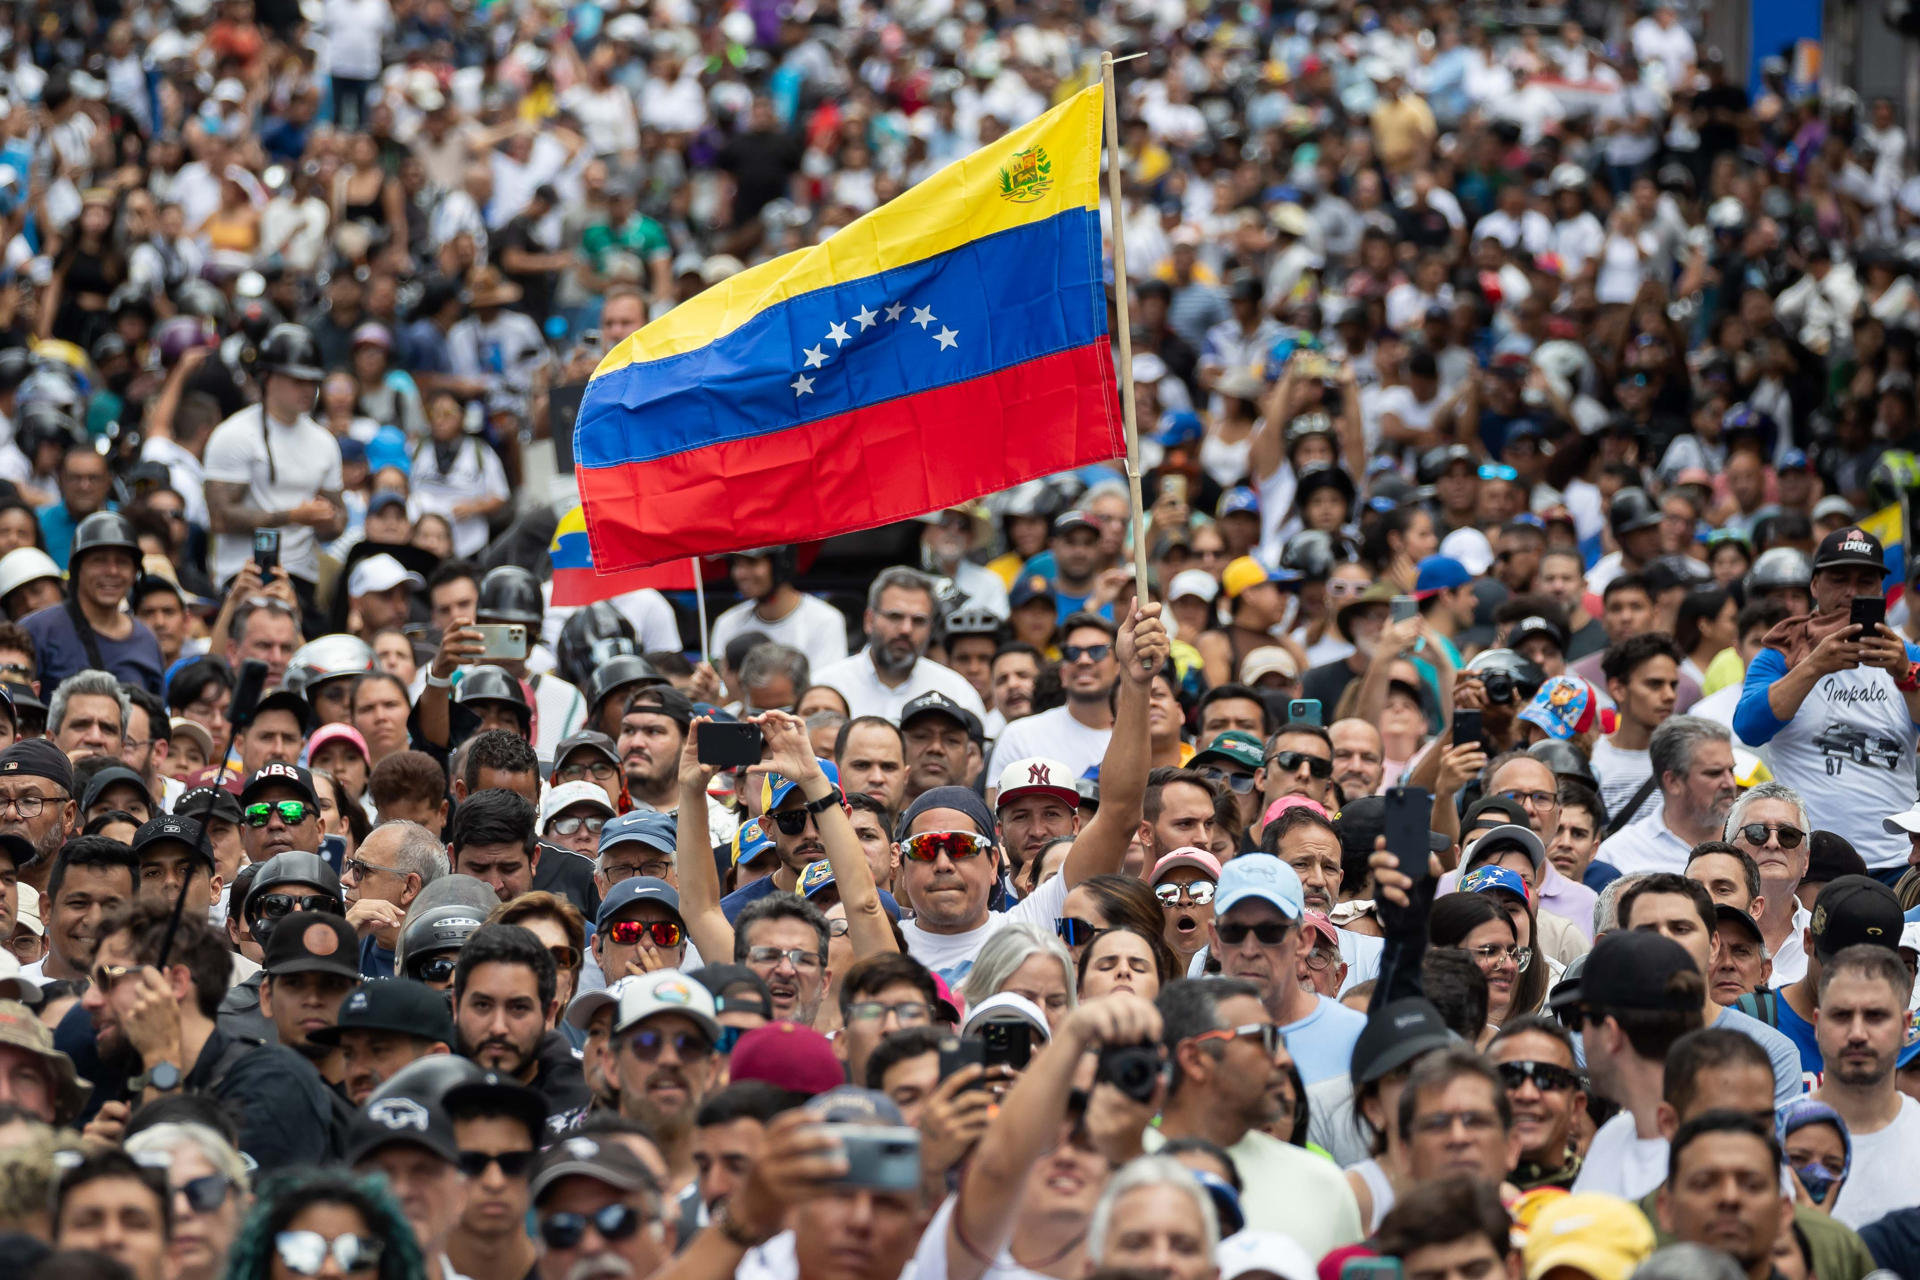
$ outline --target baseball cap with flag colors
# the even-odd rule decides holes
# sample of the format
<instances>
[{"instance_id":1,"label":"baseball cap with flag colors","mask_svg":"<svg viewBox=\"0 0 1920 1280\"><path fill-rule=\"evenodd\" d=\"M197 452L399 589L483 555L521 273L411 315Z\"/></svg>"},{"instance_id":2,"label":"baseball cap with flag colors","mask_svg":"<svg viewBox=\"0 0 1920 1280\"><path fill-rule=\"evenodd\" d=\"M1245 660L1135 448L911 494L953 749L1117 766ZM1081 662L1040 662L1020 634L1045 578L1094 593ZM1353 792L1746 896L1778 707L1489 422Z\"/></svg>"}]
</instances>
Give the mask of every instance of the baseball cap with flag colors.
<instances>
[{"instance_id":1,"label":"baseball cap with flag colors","mask_svg":"<svg viewBox=\"0 0 1920 1280\"><path fill-rule=\"evenodd\" d=\"M1281 577L1251 556L1241 556L1228 564L1222 574L1222 587L1228 600L1236 599L1247 590L1262 583L1282 581Z\"/></svg>"}]
</instances>

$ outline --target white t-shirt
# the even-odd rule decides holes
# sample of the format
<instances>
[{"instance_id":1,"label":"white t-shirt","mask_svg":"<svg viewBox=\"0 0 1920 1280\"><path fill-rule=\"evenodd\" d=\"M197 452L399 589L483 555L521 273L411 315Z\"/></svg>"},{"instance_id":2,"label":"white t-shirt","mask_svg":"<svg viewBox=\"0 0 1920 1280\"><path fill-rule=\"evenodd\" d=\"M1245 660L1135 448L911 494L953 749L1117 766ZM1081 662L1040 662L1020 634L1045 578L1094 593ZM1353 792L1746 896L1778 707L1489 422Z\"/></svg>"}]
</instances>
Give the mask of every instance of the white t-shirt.
<instances>
[{"instance_id":1,"label":"white t-shirt","mask_svg":"<svg viewBox=\"0 0 1920 1280\"><path fill-rule=\"evenodd\" d=\"M807 656L813 678L818 682L823 669L847 658L847 625L845 617L831 605L814 596L802 594L798 605L783 618L770 622L755 614L755 601L744 601L721 613L712 626L711 652L718 657L734 637L747 631L759 631L773 641L796 649Z\"/></svg>"},{"instance_id":2,"label":"white t-shirt","mask_svg":"<svg viewBox=\"0 0 1920 1280\"><path fill-rule=\"evenodd\" d=\"M889 687L880 681L869 652L865 647L844 659L812 672L815 683L828 685L838 690L848 702L852 717L874 715L897 721L901 710L907 702L927 692L938 691L979 717L984 717L985 709L977 692L963 676L924 657L918 659L905 681L896 687Z\"/></svg>"},{"instance_id":3,"label":"white t-shirt","mask_svg":"<svg viewBox=\"0 0 1920 1280\"><path fill-rule=\"evenodd\" d=\"M948 1274L948 1243L949 1229L958 1196L949 1196L936 1212L923 1233L913 1260L902 1274L912 1280L944 1280ZM982 1280L1047 1280L1043 1274L1026 1269L1014 1261L1009 1250L1003 1247L996 1256L993 1263L982 1272ZM772 1273L749 1273L744 1264L736 1273L736 1280L763 1280Z\"/></svg>"},{"instance_id":4,"label":"white t-shirt","mask_svg":"<svg viewBox=\"0 0 1920 1280\"><path fill-rule=\"evenodd\" d=\"M971 931L955 934L936 934L925 931L912 919L903 919L899 924L911 956L942 976L950 986L957 987L970 971L979 950L993 934L1010 922L1018 921L1036 924L1050 931L1063 911L1067 888L1064 876L1052 876L1033 893L1004 912L990 912L985 923Z\"/></svg>"},{"instance_id":5,"label":"white t-shirt","mask_svg":"<svg viewBox=\"0 0 1920 1280\"><path fill-rule=\"evenodd\" d=\"M1032 756L1041 756L1057 760L1068 767L1070 777L1077 779L1103 759L1113 731L1088 728L1073 718L1068 708L1063 705L1021 719L1008 726L995 745L987 775L990 783L996 783L1005 765Z\"/></svg>"},{"instance_id":6,"label":"white t-shirt","mask_svg":"<svg viewBox=\"0 0 1920 1280\"><path fill-rule=\"evenodd\" d=\"M1630 1111L1622 1111L1608 1121L1596 1132L1572 1189L1574 1193L1599 1192L1635 1202L1665 1181L1669 1142L1663 1138L1641 1139L1637 1134L1635 1119Z\"/></svg>"},{"instance_id":7,"label":"white t-shirt","mask_svg":"<svg viewBox=\"0 0 1920 1280\"><path fill-rule=\"evenodd\" d=\"M259 404L241 410L214 429L205 448L205 481L248 485L247 504L266 510L289 510L323 492L338 492L342 487L342 462L338 443L330 433L306 415L290 426L275 422L263 429L264 409ZM280 528L280 563L289 574L312 582L318 578L317 546L312 528L290 523ZM217 586L231 579L252 556L251 532L214 536L213 579Z\"/></svg>"},{"instance_id":8,"label":"white t-shirt","mask_svg":"<svg viewBox=\"0 0 1920 1280\"><path fill-rule=\"evenodd\" d=\"M1688 709L1688 714L1711 720L1724 726L1732 733L1732 717L1742 692L1742 685L1732 683L1698 700ZM1743 747L1747 745L1734 733L1733 745Z\"/></svg>"},{"instance_id":9,"label":"white t-shirt","mask_svg":"<svg viewBox=\"0 0 1920 1280\"><path fill-rule=\"evenodd\" d=\"M1599 738L1591 751L1591 768L1600 785L1600 793L1607 810L1610 823L1618 822L1627 804L1651 776L1651 764L1647 749L1625 750L1616 747L1609 738ZM1631 822L1662 814L1664 804L1663 797L1657 786L1649 790L1646 797L1631 815Z\"/></svg>"},{"instance_id":10,"label":"white t-shirt","mask_svg":"<svg viewBox=\"0 0 1920 1280\"><path fill-rule=\"evenodd\" d=\"M490 537L488 517L476 515L455 518L454 506L484 498L508 499L512 496L501 462L492 448L475 436L467 436L458 441L450 465L444 473L439 470L435 445L431 440L422 441L412 459L410 513L415 519L426 512L447 518L452 527L454 552L457 557L472 557L486 547Z\"/></svg>"},{"instance_id":11,"label":"white t-shirt","mask_svg":"<svg viewBox=\"0 0 1920 1280\"><path fill-rule=\"evenodd\" d=\"M387 0L327 0L324 11L329 69L333 75L360 80L378 80L383 68L382 39L394 21Z\"/></svg>"},{"instance_id":12,"label":"white t-shirt","mask_svg":"<svg viewBox=\"0 0 1920 1280\"><path fill-rule=\"evenodd\" d=\"M1312 1258L1363 1239L1357 1201L1339 1168L1326 1158L1251 1129L1228 1149L1242 1182L1241 1203L1248 1224L1289 1236ZM1143 1147L1151 1154L1168 1141L1158 1129L1150 1127L1143 1134Z\"/></svg>"},{"instance_id":13,"label":"white t-shirt","mask_svg":"<svg viewBox=\"0 0 1920 1280\"><path fill-rule=\"evenodd\" d=\"M1596 860L1616 867L1623 875L1648 872L1683 873L1692 846L1665 825L1663 813L1655 813L1628 826L1602 842L1596 854Z\"/></svg>"},{"instance_id":14,"label":"white t-shirt","mask_svg":"<svg viewBox=\"0 0 1920 1280\"><path fill-rule=\"evenodd\" d=\"M1900 1110L1894 1121L1876 1132L1863 1135L1855 1131L1851 1136L1853 1152L1852 1170L1832 1207L1832 1217L1856 1230L1896 1210L1920 1205L1920 1181L1913 1178L1914 1152L1920 1149L1920 1103L1905 1094L1900 1095Z\"/></svg>"}]
</instances>

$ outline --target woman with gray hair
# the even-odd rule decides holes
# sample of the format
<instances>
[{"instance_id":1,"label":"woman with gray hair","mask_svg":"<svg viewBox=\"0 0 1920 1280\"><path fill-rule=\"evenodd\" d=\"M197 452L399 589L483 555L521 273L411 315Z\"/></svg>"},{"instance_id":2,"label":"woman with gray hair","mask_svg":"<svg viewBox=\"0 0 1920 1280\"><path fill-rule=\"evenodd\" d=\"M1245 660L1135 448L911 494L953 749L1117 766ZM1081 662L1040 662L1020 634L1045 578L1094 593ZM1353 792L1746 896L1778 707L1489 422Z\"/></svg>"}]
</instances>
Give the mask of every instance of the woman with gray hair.
<instances>
[{"instance_id":1,"label":"woman with gray hair","mask_svg":"<svg viewBox=\"0 0 1920 1280\"><path fill-rule=\"evenodd\" d=\"M958 991L970 1006L1005 990L1028 998L1046 1014L1051 1033L1056 1033L1077 1002L1074 959L1054 934L1030 922L1009 922L987 940Z\"/></svg>"},{"instance_id":2,"label":"woman with gray hair","mask_svg":"<svg viewBox=\"0 0 1920 1280\"><path fill-rule=\"evenodd\" d=\"M1088 1254L1096 1266L1149 1272L1177 1280L1211 1280L1216 1273L1213 1258L1220 1239L1218 1217L1211 1197L1190 1170L1174 1157L1153 1154L1130 1161L1111 1176L1091 1215L1087 1239Z\"/></svg>"},{"instance_id":3,"label":"woman with gray hair","mask_svg":"<svg viewBox=\"0 0 1920 1280\"><path fill-rule=\"evenodd\" d=\"M125 1141L126 1152L143 1162L164 1161L174 1198L174 1221L168 1256L169 1276L174 1280L217 1280L224 1273L227 1258L251 1199L247 1163L217 1131L201 1123L158 1123L133 1135Z\"/></svg>"}]
</instances>

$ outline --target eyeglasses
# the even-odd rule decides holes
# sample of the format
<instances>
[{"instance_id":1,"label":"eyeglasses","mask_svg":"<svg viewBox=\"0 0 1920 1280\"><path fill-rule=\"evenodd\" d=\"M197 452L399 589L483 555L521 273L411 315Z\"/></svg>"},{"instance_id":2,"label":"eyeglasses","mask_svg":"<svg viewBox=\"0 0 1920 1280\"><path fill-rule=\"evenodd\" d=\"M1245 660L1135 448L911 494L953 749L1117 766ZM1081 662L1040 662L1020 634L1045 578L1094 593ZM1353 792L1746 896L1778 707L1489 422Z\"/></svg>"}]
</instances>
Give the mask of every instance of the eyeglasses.
<instances>
[{"instance_id":1,"label":"eyeglasses","mask_svg":"<svg viewBox=\"0 0 1920 1280\"><path fill-rule=\"evenodd\" d=\"M318 817L318 810L302 801L285 800L274 802L262 802L246 806L243 810L243 820L246 825L256 829L265 827L273 814L277 813L283 822L289 826L302 824L310 815Z\"/></svg>"},{"instance_id":2,"label":"eyeglasses","mask_svg":"<svg viewBox=\"0 0 1920 1280\"><path fill-rule=\"evenodd\" d=\"M1264 762L1284 773L1293 773L1305 763L1311 777L1324 780L1331 777L1333 766L1331 760L1299 751L1278 751Z\"/></svg>"},{"instance_id":3,"label":"eyeglasses","mask_svg":"<svg viewBox=\"0 0 1920 1280\"><path fill-rule=\"evenodd\" d=\"M6 949L17 957L24 964L32 963L38 960L42 952L42 940L39 935L23 932L5 940Z\"/></svg>"},{"instance_id":4,"label":"eyeglasses","mask_svg":"<svg viewBox=\"0 0 1920 1280\"><path fill-rule=\"evenodd\" d=\"M1352 598L1363 594L1370 584L1349 579L1330 579L1326 582L1325 592L1328 597L1335 599Z\"/></svg>"},{"instance_id":5,"label":"eyeglasses","mask_svg":"<svg viewBox=\"0 0 1920 1280\"><path fill-rule=\"evenodd\" d=\"M137 966L128 966L101 964L94 968L92 976L93 985L104 993L111 990L120 980L136 971Z\"/></svg>"},{"instance_id":6,"label":"eyeglasses","mask_svg":"<svg viewBox=\"0 0 1920 1280\"><path fill-rule=\"evenodd\" d=\"M1183 897L1194 905L1209 905L1213 900L1216 889L1215 882L1197 881L1190 884L1166 883L1153 886L1153 894L1162 903L1168 906L1176 905Z\"/></svg>"},{"instance_id":7,"label":"eyeglasses","mask_svg":"<svg viewBox=\"0 0 1920 1280\"><path fill-rule=\"evenodd\" d=\"M1268 1057L1276 1056L1285 1041L1279 1027L1270 1023L1257 1024L1247 1024L1205 1032L1194 1037L1193 1041L1223 1040L1228 1041L1244 1038L1257 1038Z\"/></svg>"},{"instance_id":8,"label":"eyeglasses","mask_svg":"<svg viewBox=\"0 0 1920 1280\"><path fill-rule=\"evenodd\" d=\"M781 833L790 836L800 835L814 816L805 807L791 809L777 810L768 815Z\"/></svg>"},{"instance_id":9,"label":"eyeglasses","mask_svg":"<svg viewBox=\"0 0 1920 1280\"><path fill-rule=\"evenodd\" d=\"M627 1039L628 1050L638 1059L648 1062L656 1060L669 1042L682 1061L701 1060L711 1055L714 1049L713 1042L701 1033L684 1031L670 1033L653 1029L644 1029L633 1032Z\"/></svg>"},{"instance_id":10,"label":"eyeglasses","mask_svg":"<svg viewBox=\"0 0 1920 1280\"><path fill-rule=\"evenodd\" d=\"M601 758L588 764L563 765L555 772L554 779L555 783L589 780L600 782L610 781L616 776L617 768L613 763Z\"/></svg>"},{"instance_id":11,"label":"eyeglasses","mask_svg":"<svg viewBox=\"0 0 1920 1280\"><path fill-rule=\"evenodd\" d=\"M1520 480L1517 470L1510 465L1497 463L1488 463L1479 465L1477 472L1478 478L1482 480L1498 480L1512 483Z\"/></svg>"},{"instance_id":12,"label":"eyeglasses","mask_svg":"<svg viewBox=\"0 0 1920 1280\"><path fill-rule=\"evenodd\" d=\"M559 835L570 836L578 833L584 828L588 833L597 837L604 827L607 820L604 816L564 816L553 819L549 828Z\"/></svg>"},{"instance_id":13,"label":"eyeglasses","mask_svg":"<svg viewBox=\"0 0 1920 1280\"><path fill-rule=\"evenodd\" d=\"M847 1016L849 1022L867 1022L882 1021L890 1011L902 1027L925 1025L931 1021L932 1012L929 1005L920 1001L907 1001L890 1004L878 1001L861 1001L848 1006Z\"/></svg>"},{"instance_id":14,"label":"eyeglasses","mask_svg":"<svg viewBox=\"0 0 1920 1280\"><path fill-rule=\"evenodd\" d=\"M349 876L357 881L373 871L385 872L398 875L406 874L401 868L370 863L358 857L346 860L342 870L342 878L343 884Z\"/></svg>"},{"instance_id":15,"label":"eyeglasses","mask_svg":"<svg viewBox=\"0 0 1920 1280\"><path fill-rule=\"evenodd\" d=\"M1506 1090L1516 1090L1529 1081L1541 1092L1571 1092L1581 1085L1581 1077L1577 1071L1553 1063L1530 1061L1516 1061L1497 1064L1497 1068Z\"/></svg>"},{"instance_id":16,"label":"eyeglasses","mask_svg":"<svg viewBox=\"0 0 1920 1280\"><path fill-rule=\"evenodd\" d=\"M1512 800L1530 810L1549 808L1557 802L1557 797L1553 792L1507 790L1498 794L1504 798Z\"/></svg>"},{"instance_id":17,"label":"eyeglasses","mask_svg":"<svg viewBox=\"0 0 1920 1280\"><path fill-rule=\"evenodd\" d=\"M298 911L339 915L343 913L339 900L328 894L299 894L269 893L249 902L247 914L254 919L277 920Z\"/></svg>"},{"instance_id":18,"label":"eyeglasses","mask_svg":"<svg viewBox=\"0 0 1920 1280\"><path fill-rule=\"evenodd\" d=\"M0 797L0 813L4 813L9 804L15 808L22 819L31 819L39 816L47 803L62 803L72 798L67 795L44 797L37 794L27 794L13 797Z\"/></svg>"},{"instance_id":19,"label":"eyeglasses","mask_svg":"<svg viewBox=\"0 0 1920 1280\"><path fill-rule=\"evenodd\" d=\"M416 964L410 964L419 980L427 982L445 982L451 980L457 967L457 954L452 951L428 957Z\"/></svg>"},{"instance_id":20,"label":"eyeglasses","mask_svg":"<svg viewBox=\"0 0 1920 1280\"><path fill-rule=\"evenodd\" d=\"M1417 1117L1412 1126L1415 1132L1423 1134L1441 1134L1449 1132L1458 1124L1470 1133L1487 1133L1500 1126L1499 1117L1495 1112L1478 1110L1465 1110L1433 1113Z\"/></svg>"},{"instance_id":21,"label":"eyeglasses","mask_svg":"<svg viewBox=\"0 0 1920 1280\"><path fill-rule=\"evenodd\" d=\"M1487 944L1479 947L1461 948L1483 968L1494 966L1505 960L1513 962L1519 972L1525 972L1529 967L1533 953L1531 947L1512 945Z\"/></svg>"},{"instance_id":22,"label":"eyeglasses","mask_svg":"<svg viewBox=\"0 0 1920 1280\"><path fill-rule=\"evenodd\" d=\"M20 677L22 682L30 683L34 673L34 669L28 665L17 663L0 663L0 675L8 675Z\"/></svg>"},{"instance_id":23,"label":"eyeglasses","mask_svg":"<svg viewBox=\"0 0 1920 1280\"><path fill-rule=\"evenodd\" d=\"M828 923L829 937L845 937L849 931L850 924L845 918L829 918Z\"/></svg>"},{"instance_id":24,"label":"eyeglasses","mask_svg":"<svg viewBox=\"0 0 1920 1280\"><path fill-rule=\"evenodd\" d=\"M674 866L669 859L655 859L636 864L610 864L604 869L610 883L616 883L621 880L638 875L665 879Z\"/></svg>"},{"instance_id":25,"label":"eyeglasses","mask_svg":"<svg viewBox=\"0 0 1920 1280\"><path fill-rule=\"evenodd\" d=\"M568 971L578 968L582 962L582 953L578 948L564 946L550 946L546 948L554 959L557 968L563 971Z\"/></svg>"},{"instance_id":26,"label":"eyeglasses","mask_svg":"<svg viewBox=\"0 0 1920 1280\"><path fill-rule=\"evenodd\" d=\"M1294 928L1290 923L1270 921L1252 925L1236 922L1219 922L1216 926L1221 942L1228 947L1240 946L1251 933L1261 946L1272 946L1280 944Z\"/></svg>"},{"instance_id":27,"label":"eyeglasses","mask_svg":"<svg viewBox=\"0 0 1920 1280\"><path fill-rule=\"evenodd\" d=\"M1305 959L1306 966L1311 970L1317 972L1323 972L1330 968L1340 957L1337 948L1323 950L1317 947Z\"/></svg>"},{"instance_id":28,"label":"eyeglasses","mask_svg":"<svg viewBox=\"0 0 1920 1280\"><path fill-rule=\"evenodd\" d=\"M1199 770L1203 777L1227 788L1237 795L1245 795L1253 790L1255 779L1252 773L1232 773L1218 767L1209 767Z\"/></svg>"},{"instance_id":29,"label":"eyeglasses","mask_svg":"<svg viewBox=\"0 0 1920 1280\"><path fill-rule=\"evenodd\" d=\"M1766 845L1770 831L1777 838L1780 849L1789 850L1797 847L1805 837L1805 833L1796 828L1784 824L1772 825L1761 823L1750 823L1737 828L1738 834L1750 845L1757 847Z\"/></svg>"},{"instance_id":30,"label":"eyeglasses","mask_svg":"<svg viewBox=\"0 0 1920 1280\"><path fill-rule=\"evenodd\" d=\"M991 840L979 833L952 831L930 831L911 836L901 842L903 856L912 861L931 863L937 861L943 853L950 861L957 862L988 853L993 848Z\"/></svg>"},{"instance_id":31,"label":"eyeglasses","mask_svg":"<svg viewBox=\"0 0 1920 1280\"><path fill-rule=\"evenodd\" d=\"M720 1035L714 1045L715 1051L722 1056L729 1056L740 1039L748 1029L734 1026L721 1026Z\"/></svg>"},{"instance_id":32,"label":"eyeglasses","mask_svg":"<svg viewBox=\"0 0 1920 1280\"><path fill-rule=\"evenodd\" d=\"M213 1213L225 1202L231 1184L225 1175L215 1173L191 1179L173 1189L174 1193L185 1197L191 1210L199 1214Z\"/></svg>"},{"instance_id":33,"label":"eyeglasses","mask_svg":"<svg viewBox=\"0 0 1920 1280\"><path fill-rule=\"evenodd\" d=\"M312 1277L320 1274L330 1256L341 1271L350 1274L374 1271L378 1268L383 1250L383 1243L375 1237L349 1234L328 1238L315 1231L281 1231L274 1236L274 1251L282 1264L298 1275Z\"/></svg>"},{"instance_id":34,"label":"eyeglasses","mask_svg":"<svg viewBox=\"0 0 1920 1280\"><path fill-rule=\"evenodd\" d=\"M1071 948L1087 944L1099 932L1099 928L1091 922L1079 917L1057 917L1054 922L1056 933L1064 944Z\"/></svg>"},{"instance_id":35,"label":"eyeglasses","mask_svg":"<svg viewBox=\"0 0 1920 1280\"><path fill-rule=\"evenodd\" d=\"M1063 645L1060 650L1064 663L1074 663L1084 660L1096 664L1106 659L1111 652L1111 644L1096 644L1087 646Z\"/></svg>"},{"instance_id":36,"label":"eyeglasses","mask_svg":"<svg viewBox=\"0 0 1920 1280\"><path fill-rule=\"evenodd\" d=\"M590 1223L602 1238L610 1242L625 1240L636 1234L643 1223L639 1211L627 1205L615 1203L589 1214L565 1213L550 1214L540 1220L539 1229L542 1240L551 1249L565 1250L575 1248L584 1237L587 1228Z\"/></svg>"},{"instance_id":37,"label":"eyeglasses","mask_svg":"<svg viewBox=\"0 0 1920 1280\"><path fill-rule=\"evenodd\" d=\"M495 1153L469 1150L462 1150L459 1154L458 1165L463 1175L469 1178L478 1178L484 1175L489 1166L497 1164L505 1176L512 1179L521 1179L527 1177L539 1153L532 1150L520 1150Z\"/></svg>"},{"instance_id":38,"label":"eyeglasses","mask_svg":"<svg viewBox=\"0 0 1920 1280\"><path fill-rule=\"evenodd\" d=\"M639 945L643 939L649 940L655 948L671 948L680 945L684 936L682 925L671 922L647 922L631 920L614 921L606 927L607 936L617 944L625 946Z\"/></svg>"},{"instance_id":39,"label":"eyeglasses","mask_svg":"<svg viewBox=\"0 0 1920 1280\"><path fill-rule=\"evenodd\" d=\"M799 948L782 948L770 946L757 946L748 949L747 962L751 966L777 967L783 959L795 969L801 971L821 969L825 963L818 953Z\"/></svg>"}]
</instances>

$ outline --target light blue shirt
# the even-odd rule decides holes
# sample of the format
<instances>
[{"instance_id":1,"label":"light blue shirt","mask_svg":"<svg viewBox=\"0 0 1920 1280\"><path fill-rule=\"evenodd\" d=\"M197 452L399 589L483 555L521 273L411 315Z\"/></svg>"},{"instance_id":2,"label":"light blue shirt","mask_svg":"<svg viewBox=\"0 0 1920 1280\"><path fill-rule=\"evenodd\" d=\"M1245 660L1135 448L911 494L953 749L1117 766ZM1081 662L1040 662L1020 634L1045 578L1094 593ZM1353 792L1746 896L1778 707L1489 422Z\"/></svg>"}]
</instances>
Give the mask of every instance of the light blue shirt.
<instances>
[{"instance_id":1,"label":"light blue shirt","mask_svg":"<svg viewBox=\"0 0 1920 1280\"><path fill-rule=\"evenodd\" d=\"M1368 1021L1365 1015L1324 996L1318 996L1315 1010L1305 1018L1281 1027L1287 1048L1297 1066L1304 1084L1310 1086L1321 1080L1350 1072L1354 1045Z\"/></svg>"}]
</instances>

